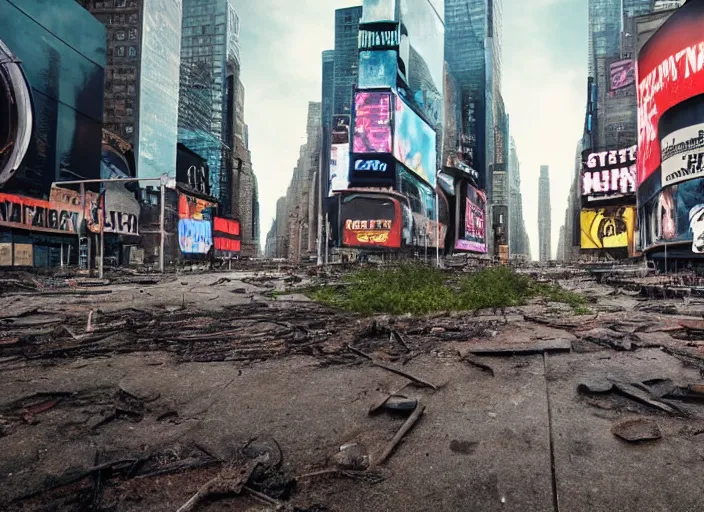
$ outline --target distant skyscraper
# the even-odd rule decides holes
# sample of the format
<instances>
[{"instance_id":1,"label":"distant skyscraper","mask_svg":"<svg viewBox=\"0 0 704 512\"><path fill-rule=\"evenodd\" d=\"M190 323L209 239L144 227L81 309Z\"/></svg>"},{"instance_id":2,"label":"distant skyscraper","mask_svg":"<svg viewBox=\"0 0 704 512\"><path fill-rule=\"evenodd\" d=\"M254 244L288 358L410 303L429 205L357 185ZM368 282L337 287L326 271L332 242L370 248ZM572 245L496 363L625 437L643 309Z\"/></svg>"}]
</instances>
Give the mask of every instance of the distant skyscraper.
<instances>
[{"instance_id":1,"label":"distant skyscraper","mask_svg":"<svg viewBox=\"0 0 704 512\"><path fill-rule=\"evenodd\" d=\"M335 11L334 81L333 114L350 114L351 108L353 87L356 83L358 71L358 42L359 24L362 13L362 6L340 9Z\"/></svg>"},{"instance_id":2,"label":"distant skyscraper","mask_svg":"<svg viewBox=\"0 0 704 512\"><path fill-rule=\"evenodd\" d=\"M543 165L540 169L539 188L538 222L539 238L539 258L542 263L551 260L551 217L550 194L549 169L547 165Z\"/></svg>"}]
</instances>

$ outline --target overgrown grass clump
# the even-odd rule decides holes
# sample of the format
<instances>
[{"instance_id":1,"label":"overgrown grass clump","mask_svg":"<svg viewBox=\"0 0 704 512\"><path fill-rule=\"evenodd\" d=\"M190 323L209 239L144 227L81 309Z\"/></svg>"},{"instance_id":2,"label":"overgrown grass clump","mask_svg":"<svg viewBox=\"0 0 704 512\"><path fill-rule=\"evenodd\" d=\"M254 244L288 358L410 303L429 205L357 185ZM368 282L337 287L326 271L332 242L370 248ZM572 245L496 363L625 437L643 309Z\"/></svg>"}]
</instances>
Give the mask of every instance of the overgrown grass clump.
<instances>
[{"instance_id":1,"label":"overgrown grass clump","mask_svg":"<svg viewBox=\"0 0 704 512\"><path fill-rule=\"evenodd\" d=\"M584 297L556 286L538 283L529 277L518 274L506 267L491 268L453 280L453 276L437 269L417 264L404 264L389 268L375 268L359 270L346 277L344 286L316 287L307 291L308 296L317 301L339 308L364 314L388 313L393 314L425 314L438 311L473 311L490 308L498 309L525 304L528 299L540 296L550 301L566 303L576 309L587 303Z\"/></svg>"}]
</instances>

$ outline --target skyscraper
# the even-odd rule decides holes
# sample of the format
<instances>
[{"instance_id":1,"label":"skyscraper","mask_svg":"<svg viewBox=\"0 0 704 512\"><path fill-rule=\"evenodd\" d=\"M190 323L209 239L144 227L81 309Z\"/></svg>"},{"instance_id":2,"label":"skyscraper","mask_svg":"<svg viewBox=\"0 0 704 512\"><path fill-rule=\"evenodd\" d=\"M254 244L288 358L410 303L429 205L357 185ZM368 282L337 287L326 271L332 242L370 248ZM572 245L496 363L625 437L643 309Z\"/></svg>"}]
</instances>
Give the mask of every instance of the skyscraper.
<instances>
[{"instance_id":1,"label":"skyscraper","mask_svg":"<svg viewBox=\"0 0 704 512\"><path fill-rule=\"evenodd\" d=\"M491 1L481 0L445 0L445 58L460 90L462 102L464 131L475 138L475 167L480 173L480 186L486 189L490 198L492 190L491 167L495 162L494 125L498 117L501 76L501 25L502 2L498 0Z\"/></svg>"},{"instance_id":2,"label":"skyscraper","mask_svg":"<svg viewBox=\"0 0 704 512\"><path fill-rule=\"evenodd\" d=\"M539 241L539 259L542 263L551 260L551 217L550 194L549 169L547 165L540 166L539 191L538 219Z\"/></svg>"},{"instance_id":3,"label":"skyscraper","mask_svg":"<svg viewBox=\"0 0 704 512\"><path fill-rule=\"evenodd\" d=\"M236 125L237 90L240 71L239 20L232 0L183 0L179 112L179 140L209 162L211 181L211 193L220 200L226 212L231 214L232 160L233 137Z\"/></svg>"},{"instance_id":4,"label":"skyscraper","mask_svg":"<svg viewBox=\"0 0 704 512\"><path fill-rule=\"evenodd\" d=\"M512 255L522 255L527 257L530 252L527 242L523 210L521 187L520 168L516 145L513 137L510 137L510 145L508 165L509 187L509 253Z\"/></svg>"},{"instance_id":5,"label":"skyscraper","mask_svg":"<svg viewBox=\"0 0 704 512\"><path fill-rule=\"evenodd\" d=\"M335 10L335 32L334 69L333 114L343 114L350 115L351 109L353 88L357 81L358 69L358 45L359 23L362 16L362 6L347 8Z\"/></svg>"},{"instance_id":6,"label":"skyscraper","mask_svg":"<svg viewBox=\"0 0 704 512\"><path fill-rule=\"evenodd\" d=\"M108 54L105 81L104 127L135 145L137 176L145 178L159 178L163 173L174 174L176 166L176 150L178 126L179 71L181 36L182 0L120 0L113 2L97 2L89 0L78 1L107 27Z\"/></svg>"}]
</instances>

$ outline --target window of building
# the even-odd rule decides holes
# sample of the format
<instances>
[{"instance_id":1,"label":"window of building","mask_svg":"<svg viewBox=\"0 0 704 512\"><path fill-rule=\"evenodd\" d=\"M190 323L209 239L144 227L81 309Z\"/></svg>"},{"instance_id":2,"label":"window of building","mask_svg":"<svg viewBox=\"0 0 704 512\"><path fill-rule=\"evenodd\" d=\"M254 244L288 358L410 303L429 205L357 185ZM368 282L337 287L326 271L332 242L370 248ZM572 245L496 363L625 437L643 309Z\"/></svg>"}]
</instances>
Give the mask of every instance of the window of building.
<instances>
[{"instance_id":1,"label":"window of building","mask_svg":"<svg viewBox=\"0 0 704 512\"><path fill-rule=\"evenodd\" d=\"M137 50L136 46L130 46L128 50L128 56L132 58L135 58L137 55Z\"/></svg>"},{"instance_id":2,"label":"window of building","mask_svg":"<svg viewBox=\"0 0 704 512\"><path fill-rule=\"evenodd\" d=\"M135 92L135 85L133 84L129 84L127 87L127 92L130 94L134 94Z\"/></svg>"},{"instance_id":3,"label":"window of building","mask_svg":"<svg viewBox=\"0 0 704 512\"><path fill-rule=\"evenodd\" d=\"M129 15L129 23L132 24L136 24L138 21L138 15L135 13Z\"/></svg>"},{"instance_id":4,"label":"window of building","mask_svg":"<svg viewBox=\"0 0 704 512\"><path fill-rule=\"evenodd\" d=\"M117 52L116 55L119 57L124 57L125 55L125 47L123 46L119 46L116 48Z\"/></svg>"},{"instance_id":5,"label":"window of building","mask_svg":"<svg viewBox=\"0 0 704 512\"><path fill-rule=\"evenodd\" d=\"M132 134L133 132L133 126L131 125L125 125L124 132L125 130L125 134Z\"/></svg>"},{"instance_id":6,"label":"window of building","mask_svg":"<svg viewBox=\"0 0 704 512\"><path fill-rule=\"evenodd\" d=\"M124 30L119 30L115 32L115 39L119 41L124 41L126 37L126 34Z\"/></svg>"},{"instance_id":7,"label":"window of building","mask_svg":"<svg viewBox=\"0 0 704 512\"><path fill-rule=\"evenodd\" d=\"M132 40L136 40L137 38L137 30L136 28L133 28L129 29L129 39Z\"/></svg>"},{"instance_id":8,"label":"window of building","mask_svg":"<svg viewBox=\"0 0 704 512\"><path fill-rule=\"evenodd\" d=\"M126 0L115 0L115 7L122 8L126 7Z\"/></svg>"}]
</instances>

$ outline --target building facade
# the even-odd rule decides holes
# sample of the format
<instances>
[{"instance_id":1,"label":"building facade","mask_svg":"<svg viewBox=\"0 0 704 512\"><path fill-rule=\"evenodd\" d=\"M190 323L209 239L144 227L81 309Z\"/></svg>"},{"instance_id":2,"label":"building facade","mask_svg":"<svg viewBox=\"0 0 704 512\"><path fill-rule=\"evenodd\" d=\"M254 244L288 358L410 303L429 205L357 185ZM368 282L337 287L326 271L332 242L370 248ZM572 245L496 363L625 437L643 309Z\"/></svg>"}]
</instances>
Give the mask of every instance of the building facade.
<instances>
[{"instance_id":1,"label":"building facade","mask_svg":"<svg viewBox=\"0 0 704 512\"><path fill-rule=\"evenodd\" d=\"M539 243L539 261L544 262L550 261L552 257L551 246L551 211L550 190L549 167L545 165L540 167L538 209L538 221Z\"/></svg>"},{"instance_id":2,"label":"building facade","mask_svg":"<svg viewBox=\"0 0 704 512\"><path fill-rule=\"evenodd\" d=\"M509 212L509 235L508 239L509 247L509 254L513 257L517 258L530 259L530 249L527 236L523 212L523 206L521 189L520 164L514 139L510 136L510 146L508 164L509 196L508 200Z\"/></svg>"},{"instance_id":3,"label":"building facade","mask_svg":"<svg viewBox=\"0 0 704 512\"><path fill-rule=\"evenodd\" d=\"M100 178L102 142L103 86L106 64L106 47L105 28L73 0L59 0L49 3L38 0L0 0L0 107L4 126L0 133L0 231L0 267L52 267L79 261L78 238L86 236L86 226L93 221L92 215L73 200L77 193L69 189L60 195L52 184L63 181ZM92 197L98 197L93 187L87 187Z\"/></svg>"},{"instance_id":4,"label":"building facade","mask_svg":"<svg viewBox=\"0 0 704 512\"><path fill-rule=\"evenodd\" d=\"M240 22L232 0L183 0L179 114L179 140L201 155L207 160L211 170L211 188L213 195L220 200L226 214L231 214L232 156L240 65L240 51L239 40Z\"/></svg>"},{"instance_id":5,"label":"building facade","mask_svg":"<svg viewBox=\"0 0 704 512\"><path fill-rule=\"evenodd\" d=\"M362 6L347 8L335 10L335 34L333 84L333 115L351 115L351 110L353 89L357 82L358 70L358 44L359 24L362 17Z\"/></svg>"},{"instance_id":6,"label":"building facade","mask_svg":"<svg viewBox=\"0 0 704 512\"><path fill-rule=\"evenodd\" d=\"M104 127L135 146L137 178L158 178L164 173L173 175L176 168L176 148L178 132L178 117L182 0L117 0L113 1L91 0L77 0L106 27L107 59L105 84Z\"/></svg>"}]
</instances>

